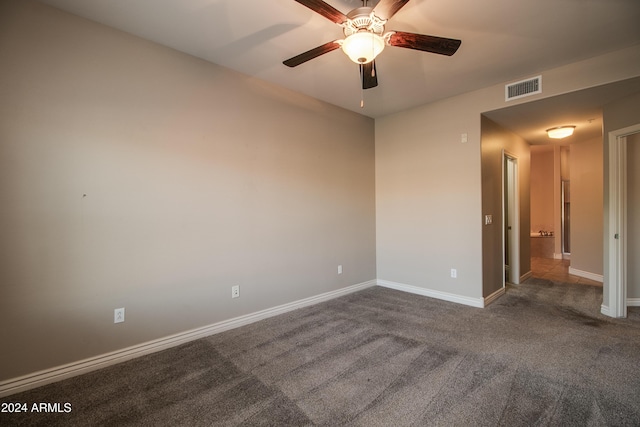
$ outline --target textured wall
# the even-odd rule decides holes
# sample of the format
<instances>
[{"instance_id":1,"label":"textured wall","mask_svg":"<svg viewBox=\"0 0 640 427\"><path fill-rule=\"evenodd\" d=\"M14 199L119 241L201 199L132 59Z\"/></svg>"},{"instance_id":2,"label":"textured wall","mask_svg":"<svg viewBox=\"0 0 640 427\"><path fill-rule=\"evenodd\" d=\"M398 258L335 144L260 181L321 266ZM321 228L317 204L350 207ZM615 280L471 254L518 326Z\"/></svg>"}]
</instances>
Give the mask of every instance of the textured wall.
<instances>
[{"instance_id":1,"label":"textured wall","mask_svg":"<svg viewBox=\"0 0 640 427\"><path fill-rule=\"evenodd\" d=\"M640 124L640 116L637 111L640 111L640 93L636 93L622 99L607 104L603 110L604 124L604 204L605 208L604 215L604 234L603 238L604 244L604 252L605 260L603 268L604 272L604 289L603 306L609 306L609 294L608 283L611 279L614 273L610 271L609 262L609 253L610 249L609 244L610 236L618 231L610 228L609 200L608 191L610 185L609 174L609 133L615 131Z\"/></svg>"},{"instance_id":2,"label":"textured wall","mask_svg":"<svg viewBox=\"0 0 640 427\"><path fill-rule=\"evenodd\" d=\"M571 267L583 271L599 275L603 275L603 231L604 227L603 218L603 149L602 138L588 141L579 141L572 144L570 158L571 202L571 237Z\"/></svg>"},{"instance_id":3,"label":"textured wall","mask_svg":"<svg viewBox=\"0 0 640 427\"><path fill-rule=\"evenodd\" d=\"M503 260L501 240L494 227L482 227L485 206L496 212L495 205L484 204L499 197L502 169L495 167L485 173L484 146L481 147L481 114L494 110L604 84L640 75L640 63L629 60L640 55L640 46L631 48L543 72L544 90L542 94L506 103L504 99L504 83L467 93L376 120L376 207L377 268L379 279L475 298L486 296L499 285ZM452 279L449 275L451 268L458 268L458 279ZM468 135L468 143L460 143L462 132Z\"/></svg>"},{"instance_id":4,"label":"textured wall","mask_svg":"<svg viewBox=\"0 0 640 427\"><path fill-rule=\"evenodd\" d=\"M482 209L483 215L491 214L493 218L493 223L489 225L483 225L483 249L492 248L488 253L498 253L502 255L504 239L502 201L503 184L502 177L504 166L503 152L517 159L518 173L519 225L519 247L520 263L519 274L520 278L531 271L530 256L530 211L530 193L531 157L529 144L519 136L483 116L482 121ZM483 261L483 295L488 296L503 286L504 270L504 258L500 256L484 256Z\"/></svg>"},{"instance_id":5,"label":"textured wall","mask_svg":"<svg viewBox=\"0 0 640 427\"><path fill-rule=\"evenodd\" d=\"M555 230L554 205L554 191L557 184L554 179L554 146L549 145L531 146L531 233L537 233L541 230L548 231L552 231L559 237L561 230Z\"/></svg>"},{"instance_id":6,"label":"textured wall","mask_svg":"<svg viewBox=\"0 0 640 427\"><path fill-rule=\"evenodd\" d=\"M0 4L0 281L2 287L0 318L6 327L0 328L0 380L63 364L370 280L375 276L374 127L372 120L33 2L10 1ZM126 307L126 323L113 325L113 309ZM231 285L241 285L241 298L231 300ZM337 264L343 264L344 274L337 275Z\"/></svg>"},{"instance_id":7,"label":"textured wall","mask_svg":"<svg viewBox=\"0 0 640 427\"><path fill-rule=\"evenodd\" d=\"M637 165L640 165L640 132L627 137L627 228L628 226L627 255L627 298L640 299L640 263L637 261L640 260L640 170Z\"/></svg>"}]
</instances>

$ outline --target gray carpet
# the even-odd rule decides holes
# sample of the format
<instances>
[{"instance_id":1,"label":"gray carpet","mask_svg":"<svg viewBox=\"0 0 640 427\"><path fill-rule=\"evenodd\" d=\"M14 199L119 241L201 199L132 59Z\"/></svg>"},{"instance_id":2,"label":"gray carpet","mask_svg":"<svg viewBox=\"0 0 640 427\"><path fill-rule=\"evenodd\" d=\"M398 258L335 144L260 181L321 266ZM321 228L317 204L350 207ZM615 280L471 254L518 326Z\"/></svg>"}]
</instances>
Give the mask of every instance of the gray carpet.
<instances>
[{"instance_id":1,"label":"gray carpet","mask_svg":"<svg viewBox=\"0 0 640 427\"><path fill-rule=\"evenodd\" d=\"M71 402L71 413L41 414L0 414L0 425L138 425L303 426L312 425L389 426L456 425L465 426L572 425L581 426L640 425L640 313L632 308L629 319L613 320L599 314L603 288L593 286L560 284L532 278L522 285L508 287L507 294L485 309L477 309L392 290L376 287L91 373L6 398L2 402Z\"/></svg>"}]
</instances>

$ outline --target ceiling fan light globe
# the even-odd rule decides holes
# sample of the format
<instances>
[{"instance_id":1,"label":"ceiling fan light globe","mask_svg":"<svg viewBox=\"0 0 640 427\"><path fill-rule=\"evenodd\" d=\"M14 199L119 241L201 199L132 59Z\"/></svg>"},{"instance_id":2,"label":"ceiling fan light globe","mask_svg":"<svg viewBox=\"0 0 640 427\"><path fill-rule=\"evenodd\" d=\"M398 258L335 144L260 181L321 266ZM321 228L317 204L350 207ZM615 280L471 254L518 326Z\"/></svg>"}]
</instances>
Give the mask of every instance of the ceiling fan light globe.
<instances>
[{"instance_id":1,"label":"ceiling fan light globe","mask_svg":"<svg viewBox=\"0 0 640 427\"><path fill-rule=\"evenodd\" d=\"M352 34L346 38L342 44L342 49L352 61L358 64L365 64L372 61L383 51L385 44L384 39L380 36L374 33L363 31Z\"/></svg>"}]
</instances>

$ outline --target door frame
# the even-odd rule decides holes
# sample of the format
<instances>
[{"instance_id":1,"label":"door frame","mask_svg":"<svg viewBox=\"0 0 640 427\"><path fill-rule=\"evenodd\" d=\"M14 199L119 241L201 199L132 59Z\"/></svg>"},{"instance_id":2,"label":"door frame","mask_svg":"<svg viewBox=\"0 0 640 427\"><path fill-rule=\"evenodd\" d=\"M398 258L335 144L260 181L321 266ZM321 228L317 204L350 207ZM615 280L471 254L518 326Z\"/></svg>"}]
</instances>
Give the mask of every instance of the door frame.
<instances>
[{"instance_id":1,"label":"door frame","mask_svg":"<svg viewBox=\"0 0 640 427\"><path fill-rule=\"evenodd\" d=\"M609 185L608 189L609 197L607 209L608 215L608 247L606 258L608 269L604 278L604 283L608 290L608 307L604 305L600 308L602 313L611 317L627 317L627 272L626 268L627 262L627 217L626 213L627 199L627 172L626 157L627 145L626 136L640 132L640 123L627 127L608 132L609 151L608 170Z\"/></svg>"},{"instance_id":2,"label":"door frame","mask_svg":"<svg viewBox=\"0 0 640 427\"><path fill-rule=\"evenodd\" d=\"M508 215L507 213L509 208L507 205L512 199L512 208L513 222L511 226L511 236L509 248L509 257L510 261L509 270L509 275L510 283L516 284L520 284L520 214L519 183L518 176L519 170L518 157L503 149L502 154L502 215L503 219L502 230L503 287L506 286L506 278L504 272L506 265L504 261L506 257L507 246L505 242L507 238ZM507 197L505 190L509 181L507 174L507 164L510 160L513 164L513 173L512 198Z\"/></svg>"}]
</instances>

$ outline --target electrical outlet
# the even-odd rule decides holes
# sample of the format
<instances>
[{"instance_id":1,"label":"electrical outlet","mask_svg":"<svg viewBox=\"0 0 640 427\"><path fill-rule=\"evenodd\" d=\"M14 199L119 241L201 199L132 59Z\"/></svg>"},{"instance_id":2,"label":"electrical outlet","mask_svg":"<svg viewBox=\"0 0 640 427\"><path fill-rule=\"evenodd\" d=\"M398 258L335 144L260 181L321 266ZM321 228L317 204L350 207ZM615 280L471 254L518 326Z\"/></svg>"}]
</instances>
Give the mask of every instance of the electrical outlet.
<instances>
[{"instance_id":1,"label":"electrical outlet","mask_svg":"<svg viewBox=\"0 0 640 427\"><path fill-rule=\"evenodd\" d=\"M232 298L238 298L240 295L239 289L239 285L234 285L236 286L232 286Z\"/></svg>"},{"instance_id":2,"label":"electrical outlet","mask_svg":"<svg viewBox=\"0 0 640 427\"><path fill-rule=\"evenodd\" d=\"M485 225L489 225L492 224L492 215L485 215Z\"/></svg>"},{"instance_id":3,"label":"electrical outlet","mask_svg":"<svg viewBox=\"0 0 640 427\"><path fill-rule=\"evenodd\" d=\"M457 278L457 270L453 268L451 270L451 278Z\"/></svg>"},{"instance_id":4,"label":"electrical outlet","mask_svg":"<svg viewBox=\"0 0 640 427\"><path fill-rule=\"evenodd\" d=\"M337 269L337 273L340 274L342 274L343 270L342 265L338 265Z\"/></svg>"},{"instance_id":5,"label":"electrical outlet","mask_svg":"<svg viewBox=\"0 0 640 427\"><path fill-rule=\"evenodd\" d=\"M125 308L118 308L114 310L114 323L120 323L124 322L125 318Z\"/></svg>"}]
</instances>

